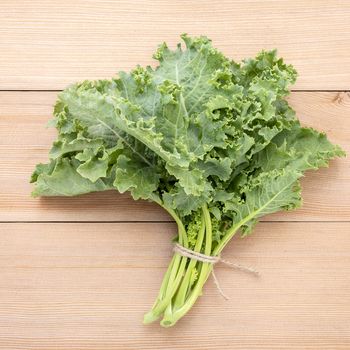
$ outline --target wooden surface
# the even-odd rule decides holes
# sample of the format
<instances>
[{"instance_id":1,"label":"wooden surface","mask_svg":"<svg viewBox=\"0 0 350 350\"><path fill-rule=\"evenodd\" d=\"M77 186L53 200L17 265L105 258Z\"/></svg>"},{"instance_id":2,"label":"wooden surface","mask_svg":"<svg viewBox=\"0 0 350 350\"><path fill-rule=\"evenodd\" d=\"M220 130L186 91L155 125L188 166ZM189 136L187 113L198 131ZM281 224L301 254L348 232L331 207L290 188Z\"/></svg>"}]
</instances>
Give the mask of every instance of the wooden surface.
<instances>
[{"instance_id":1,"label":"wooden surface","mask_svg":"<svg viewBox=\"0 0 350 350\"><path fill-rule=\"evenodd\" d=\"M349 235L350 223L260 223L253 237L233 240L225 252L225 257L257 267L261 273L260 278L217 266L217 275L230 300L223 300L210 279L207 284L204 295L185 319L172 329L161 329L158 324L143 326L140 322L144 312L150 307L171 254L171 237L176 226L168 223L148 224L139 223L67 224L32 223L28 224L3 224L2 252L0 257L2 280L0 295L1 345L3 349L47 350L116 349L287 349L349 349L350 340L349 323L350 304L348 299L350 292L349 276L350 272Z\"/></svg>"},{"instance_id":2,"label":"wooden surface","mask_svg":"<svg viewBox=\"0 0 350 350\"><path fill-rule=\"evenodd\" d=\"M278 48L280 54L294 64L300 74L296 89L348 89L350 77L350 57L349 52L350 32L350 2L345 0L201 0L197 1L145 0L122 1L108 0L15 0L1 0L0 23L0 50L1 54L0 85L5 89L61 89L75 80L109 77L118 71L132 68L137 64L152 64L151 56L158 44L165 40L174 46L179 40L179 34L185 32L195 35L205 34L214 40L216 47L237 60L254 55L261 49Z\"/></svg>"},{"instance_id":3,"label":"wooden surface","mask_svg":"<svg viewBox=\"0 0 350 350\"><path fill-rule=\"evenodd\" d=\"M0 350L22 350L199 349L267 349L350 349L350 162L348 158L333 161L330 168L310 173L303 179L304 207L297 211L269 216L260 223L252 236L243 240L235 238L224 252L225 258L256 267L262 277L256 278L218 266L217 275L230 300L224 302L209 279L202 297L190 313L173 329L162 329L156 324L147 327L141 324L142 316L152 304L171 254L171 240L176 227L161 209L150 203L132 201L127 195L108 192L72 198L31 199L28 178L36 163L47 159L47 153L56 131L46 128L58 90L76 80L108 77L123 69L129 69L138 63L147 65L155 48L163 39L175 45L180 33L205 34L212 38L216 46L235 59L253 55L262 48L276 47L283 56L299 70L299 79L289 100L303 123L327 132L329 138L350 152L350 2L317 0L271 1L234 0L170 1L55 0L49 1L2 0L0 4Z\"/></svg>"}]
</instances>

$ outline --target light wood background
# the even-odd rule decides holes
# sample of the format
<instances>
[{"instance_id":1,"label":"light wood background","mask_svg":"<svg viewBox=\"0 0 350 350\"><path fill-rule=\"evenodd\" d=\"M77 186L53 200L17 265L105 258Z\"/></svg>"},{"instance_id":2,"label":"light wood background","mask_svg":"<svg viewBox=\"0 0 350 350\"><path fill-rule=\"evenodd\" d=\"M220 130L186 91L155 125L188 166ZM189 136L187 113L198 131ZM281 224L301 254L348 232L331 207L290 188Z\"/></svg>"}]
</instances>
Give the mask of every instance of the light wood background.
<instances>
[{"instance_id":1,"label":"light wood background","mask_svg":"<svg viewBox=\"0 0 350 350\"><path fill-rule=\"evenodd\" d=\"M161 329L157 323L148 327L141 324L142 316L152 304L171 254L171 240L176 228L164 211L149 203L132 201L129 196L108 192L72 198L31 199L28 179L36 162L45 161L56 131L46 128L58 90L77 80L110 77L120 70L130 69L136 64L151 64L151 54L163 39L174 45L180 33L205 34L213 39L215 45L236 60L253 55L262 48L278 48L280 54L298 69L299 78L289 99L303 123L327 132L330 138L350 153L350 2L337 0L273 0L267 1L233 0L171 1L54 0L50 1L1 0L0 5L0 349L9 350L210 349L330 349L350 349L350 162L348 158L332 161L330 168L310 173L303 179L304 207L297 211L269 216L258 225L253 235L243 240L235 238L225 251L225 257L254 267L262 273L259 279L218 266L217 275L230 300L224 302L209 279L202 297L190 313L173 329Z\"/></svg>"}]
</instances>

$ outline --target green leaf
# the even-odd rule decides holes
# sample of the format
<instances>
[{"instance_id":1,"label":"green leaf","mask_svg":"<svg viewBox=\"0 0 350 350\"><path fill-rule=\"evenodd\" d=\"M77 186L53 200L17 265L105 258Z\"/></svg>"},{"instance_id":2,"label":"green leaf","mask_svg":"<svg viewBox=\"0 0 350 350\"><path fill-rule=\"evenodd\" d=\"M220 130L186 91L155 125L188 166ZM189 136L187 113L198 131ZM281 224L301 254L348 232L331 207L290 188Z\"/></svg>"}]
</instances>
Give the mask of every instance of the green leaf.
<instances>
[{"instance_id":1,"label":"green leaf","mask_svg":"<svg viewBox=\"0 0 350 350\"><path fill-rule=\"evenodd\" d=\"M98 179L97 181L93 182L83 177L77 172L77 167L81 164L76 160L70 160L66 158L54 160L48 165L39 164L32 176L32 182L35 182L35 187L32 193L33 197L40 196L73 196L91 192L108 190L113 188L111 178Z\"/></svg>"},{"instance_id":2,"label":"green leaf","mask_svg":"<svg viewBox=\"0 0 350 350\"><path fill-rule=\"evenodd\" d=\"M103 151L101 157L97 154L92 154L89 152L84 151L84 152L77 155L76 158L81 161L84 160L84 162L77 168L77 172L83 177L88 179L92 182L96 182L100 178L106 177L108 169L109 161L108 152Z\"/></svg>"},{"instance_id":3,"label":"green leaf","mask_svg":"<svg viewBox=\"0 0 350 350\"><path fill-rule=\"evenodd\" d=\"M296 125L293 129L284 131L280 134L261 152L257 154L253 160L253 163L258 164L263 171L275 169L292 168L293 170L304 171L311 169L315 169L327 166L330 159L337 157L342 157L346 155L340 147L329 142L325 134L317 132L311 128L302 128Z\"/></svg>"},{"instance_id":4,"label":"green leaf","mask_svg":"<svg viewBox=\"0 0 350 350\"><path fill-rule=\"evenodd\" d=\"M118 157L116 168L116 177L113 186L115 186L119 192L123 193L127 191L130 191L134 199L151 199L155 196L154 192L157 190L160 177L160 175L156 172L155 168L148 165L139 161L132 160L124 155Z\"/></svg>"},{"instance_id":5,"label":"green leaf","mask_svg":"<svg viewBox=\"0 0 350 350\"><path fill-rule=\"evenodd\" d=\"M195 211L203 205L210 201L212 187L208 184L207 186L202 192L199 196L192 195L188 195L180 185L176 184L171 191L163 193L162 198L166 207L175 209L182 215L180 216L185 216L190 214Z\"/></svg>"},{"instance_id":6,"label":"green leaf","mask_svg":"<svg viewBox=\"0 0 350 350\"><path fill-rule=\"evenodd\" d=\"M83 151L89 149L97 149L103 145L103 139L87 139L81 136L77 136L76 134L71 134L69 135L65 135L59 138L59 140L54 142L53 146L51 149L49 154L51 159L56 159L65 155L72 152L78 152Z\"/></svg>"},{"instance_id":7,"label":"green leaf","mask_svg":"<svg viewBox=\"0 0 350 350\"><path fill-rule=\"evenodd\" d=\"M209 156L206 157L205 161L201 162L198 163L198 168L201 169L206 177L213 176L215 176L224 181L228 180L232 171L231 167L232 163L232 161L229 157L219 158L214 158L209 155Z\"/></svg>"},{"instance_id":8,"label":"green leaf","mask_svg":"<svg viewBox=\"0 0 350 350\"><path fill-rule=\"evenodd\" d=\"M301 177L301 173L296 171L272 170L273 171L263 173L247 182L245 186L241 189L242 193L241 198L237 196L225 202L224 207L224 211L227 216L231 217L233 226L241 227L244 234L250 232L257 219L265 215L273 213L282 210L288 210L296 208L301 205L301 189L297 180Z\"/></svg>"}]
</instances>

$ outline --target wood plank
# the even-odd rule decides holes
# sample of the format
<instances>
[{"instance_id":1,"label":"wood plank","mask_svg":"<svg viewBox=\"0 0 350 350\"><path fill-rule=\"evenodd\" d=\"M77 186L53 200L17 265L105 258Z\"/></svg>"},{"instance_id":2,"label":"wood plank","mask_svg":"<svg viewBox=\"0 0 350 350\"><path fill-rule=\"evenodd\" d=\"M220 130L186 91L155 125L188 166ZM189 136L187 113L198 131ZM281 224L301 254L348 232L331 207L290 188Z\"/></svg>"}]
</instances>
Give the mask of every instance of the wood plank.
<instances>
[{"instance_id":1,"label":"wood plank","mask_svg":"<svg viewBox=\"0 0 350 350\"><path fill-rule=\"evenodd\" d=\"M215 46L231 57L238 60L254 55L261 49L278 48L280 54L296 67L300 75L295 89L349 89L350 73L350 2L339 0L330 1L318 0L270 0L266 1L250 0L202 0L199 5L193 1L176 2L168 0L142 1L78 0L73 3L69 0L56 0L50 1L2 0L0 15L0 89L60 89L77 80L111 77L119 70L128 70L138 64L152 64L151 56L157 45L165 40L172 45L178 42L180 33L187 32L192 35L205 34L213 39Z\"/></svg>"},{"instance_id":2,"label":"wood plank","mask_svg":"<svg viewBox=\"0 0 350 350\"><path fill-rule=\"evenodd\" d=\"M1 263L0 308L0 349L33 350L77 349L81 350L152 349L247 349L251 350L292 349L350 349L349 319L350 267L350 223L259 223L254 235L244 239L234 239L224 252L225 258L255 267L262 275L258 278L220 266L215 268L222 287L231 298L228 302L221 298L210 278L202 296L194 308L175 328L162 329L156 324L145 326L141 325L142 316L152 303L171 254L171 240L174 224L42 224L0 224L1 239L0 250Z\"/></svg>"},{"instance_id":3,"label":"wood plank","mask_svg":"<svg viewBox=\"0 0 350 350\"><path fill-rule=\"evenodd\" d=\"M47 121L51 118L52 108L57 93L39 92L0 92L0 221L65 221L98 221L141 220L158 221L169 220L168 215L158 206L142 201L135 202L127 195L121 195L111 191L72 198L63 197L34 199L30 197L32 186L27 182L36 163L47 161L48 150L55 137L55 130L46 128ZM303 181L304 193L304 207L296 211L269 216L267 220L350 220L350 162L347 158L333 161L330 168L308 173ZM291 94L289 100L302 121L306 124L327 132L331 140L339 144L350 153L350 93L339 93L335 92L321 93L296 92Z\"/></svg>"}]
</instances>

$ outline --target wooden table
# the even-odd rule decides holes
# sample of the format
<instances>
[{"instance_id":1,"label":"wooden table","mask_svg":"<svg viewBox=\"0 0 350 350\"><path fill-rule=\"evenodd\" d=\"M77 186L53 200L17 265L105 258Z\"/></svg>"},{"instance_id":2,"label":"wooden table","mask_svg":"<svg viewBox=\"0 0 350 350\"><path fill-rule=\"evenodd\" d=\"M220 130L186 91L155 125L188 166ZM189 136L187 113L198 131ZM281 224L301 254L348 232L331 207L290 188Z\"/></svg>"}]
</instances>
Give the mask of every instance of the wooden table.
<instances>
[{"instance_id":1,"label":"wooden table","mask_svg":"<svg viewBox=\"0 0 350 350\"><path fill-rule=\"evenodd\" d=\"M234 0L168 1L57 0L49 1L2 0L0 4L0 338L0 349L46 350L173 349L350 349L350 160L346 159L332 161L330 168L308 173L304 180L304 206L301 210L269 216L258 225L254 234L245 240L235 239L225 251L225 257L256 268L262 273L259 279L221 267L217 267L217 275L230 301L223 300L210 280L205 287L204 294L192 311L173 329L161 329L158 324L142 326L142 315L151 306L171 254L171 239L176 227L159 207L148 203L132 201L128 196L110 192L72 198L32 199L28 179L36 162L45 161L56 131L46 128L58 90L77 80L110 77L120 70L128 70L137 64L152 64L151 56L157 45L164 40L174 46L180 33L205 34L213 39L214 45L236 60L253 55L262 48L278 48L281 55L298 69L299 79L289 99L303 123L327 132L331 139L350 153L350 93L345 90L350 90L350 1L315 0L271 1Z\"/></svg>"}]
</instances>

